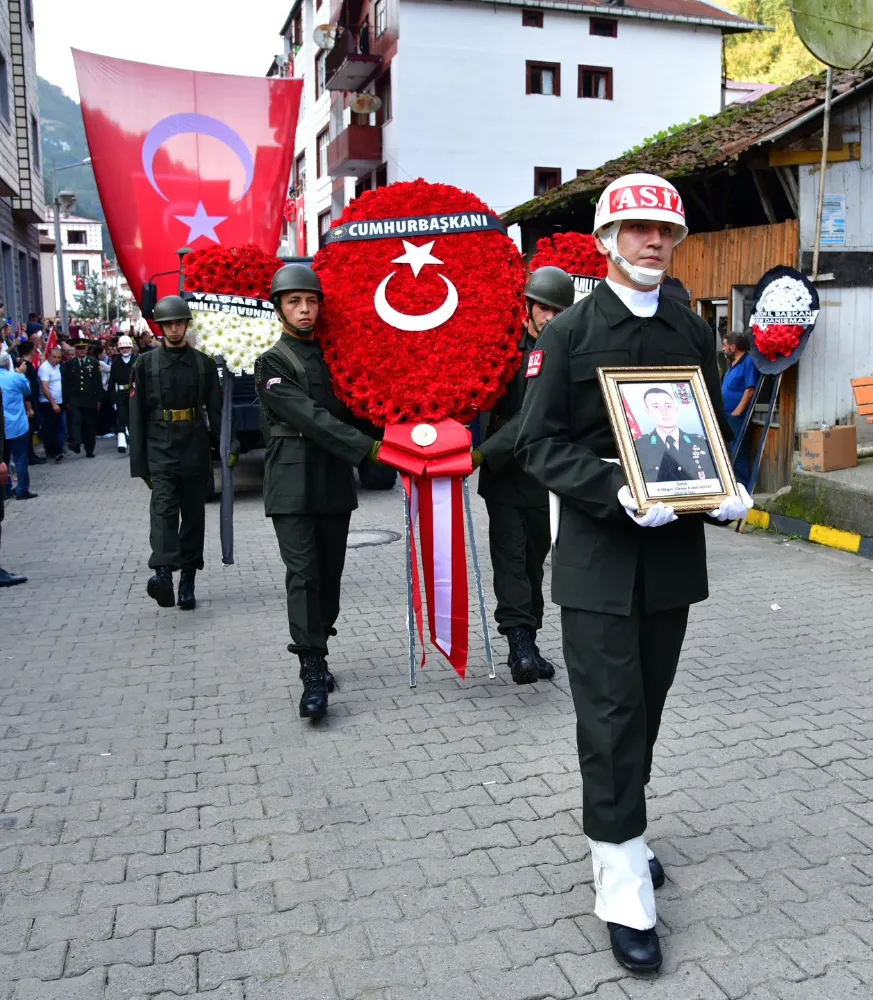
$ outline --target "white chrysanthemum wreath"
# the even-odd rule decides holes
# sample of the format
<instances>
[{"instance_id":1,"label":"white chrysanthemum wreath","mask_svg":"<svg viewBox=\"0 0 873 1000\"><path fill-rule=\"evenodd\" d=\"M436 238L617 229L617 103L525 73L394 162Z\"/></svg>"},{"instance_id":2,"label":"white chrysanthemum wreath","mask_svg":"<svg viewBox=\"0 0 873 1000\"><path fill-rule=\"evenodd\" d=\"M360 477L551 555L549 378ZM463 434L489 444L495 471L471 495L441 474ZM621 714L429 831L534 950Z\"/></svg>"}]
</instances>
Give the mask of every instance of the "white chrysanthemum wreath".
<instances>
[{"instance_id":1,"label":"white chrysanthemum wreath","mask_svg":"<svg viewBox=\"0 0 873 1000\"><path fill-rule=\"evenodd\" d=\"M211 357L221 356L228 369L235 374L253 373L256 359L274 344L281 336L282 328L278 318L265 319L248 317L229 312L193 311L194 318L189 328L189 336L191 344Z\"/></svg>"}]
</instances>

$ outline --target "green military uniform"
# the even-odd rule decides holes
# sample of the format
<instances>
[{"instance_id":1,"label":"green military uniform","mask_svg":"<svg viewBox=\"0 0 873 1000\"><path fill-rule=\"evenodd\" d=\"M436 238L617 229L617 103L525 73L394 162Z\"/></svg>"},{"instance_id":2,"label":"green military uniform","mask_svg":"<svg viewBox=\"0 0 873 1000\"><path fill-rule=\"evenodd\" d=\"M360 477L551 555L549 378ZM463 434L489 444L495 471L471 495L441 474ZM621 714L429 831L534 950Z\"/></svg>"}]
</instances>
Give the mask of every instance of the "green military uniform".
<instances>
[{"instance_id":1,"label":"green military uniform","mask_svg":"<svg viewBox=\"0 0 873 1000\"><path fill-rule=\"evenodd\" d=\"M542 588L544 562L550 550L548 490L524 470L515 456L515 446L526 387L531 381L526 376L529 355L538 342L526 332L518 346L523 354L521 367L491 414L485 438L478 449L484 459L479 475L478 493L485 500L489 518L489 540L497 604L495 614L499 632L504 635L511 628L521 626L535 633L542 627L544 603Z\"/></svg>"},{"instance_id":2,"label":"green military uniform","mask_svg":"<svg viewBox=\"0 0 873 1000\"><path fill-rule=\"evenodd\" d=\"M62 370L62 385L63 399L70 415L70 437L72 446L77 450L84 445L86 455L90 456L94 455L99 407L103 394L101 375L99 365L96 359L89 357L80 358L76 357L65 363Z\"/></svg>"},{"instance_id":3,"label":"green military uniform","mask_svg":"<svg viewBox=\"0 0 873 1000\"><path fill-rule=\"evenodd\" d=\"M351 513L357 506L352 467L364 460L374 440L345 422L351 416L334 393L320 347L314 341L297 339L284 332L280 341L257 360L255 371L256 388L262 406L267 442L264 485L265 514L272 519L286 571L286 592L289 627L292 640L289 652L326 656L328 638L336 634L334 626L339 613L340 589Z\"/></svg>"},{"instance_id":4,"label":"green military uniform","mask_svg":"<svg viewBox=\"0 0 873 1000\"><path fill-rule=\"evenodd\" d=\"M663 439L654 431L638 438L635 443L645 482L670 482L718 478L707 441L703 436L684 432L680 427L675 433Z\"/></svg>"},{"instance_id":5,"label":"green military uniform","mask_svg":"<svg viewBox=\"0 0 873 1000\"><path fill-rule=\"evenodd\" d=\"M150 540L152 552L148 564L152 568L194 570L203 568L206 486L212 470L212 447L218 447L221 420L222 396L215 361L187 344L179 349L166 346L139 356L134 365L129 401L130 465L132 478L151 479Z\"/></svg>"},{"instance_id":6,"label":"green military uniform","mask_svg":"<svg viewBox=\"0 0 873 1000\"><path fill-rule=\"evenodd\" d=\"M591 294L548 324L537 345L544 353L540 374L528 381L516 449L525 470L562 499L562 517L552 560L552 599L561 606L565 658L576 709L579 757L583 780L583 827L590 839L617 845L643 834L646 824L644 785L648 780L663 705L674 677L691 604L706 599L708 590L703 516L687 515L656 529L641 528L630 519L616 497L626 480L621 468L604 460L618 457L597 376L599 366L700 366L721 428L729 436L723 409L712 333L707 324L688 309L662 295L653 318L637 318L603 281Z\"/></svg>"}]
</instances>

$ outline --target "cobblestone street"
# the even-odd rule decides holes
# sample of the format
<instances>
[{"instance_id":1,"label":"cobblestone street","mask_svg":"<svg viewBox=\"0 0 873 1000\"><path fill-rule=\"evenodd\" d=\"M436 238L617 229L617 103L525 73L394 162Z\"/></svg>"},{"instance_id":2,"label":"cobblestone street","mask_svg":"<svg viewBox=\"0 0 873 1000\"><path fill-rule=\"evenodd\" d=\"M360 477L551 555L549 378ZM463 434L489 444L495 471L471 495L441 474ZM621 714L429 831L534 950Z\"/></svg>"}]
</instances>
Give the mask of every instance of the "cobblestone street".
<instances>
[{"instance_id":1,"label":"cobblestone street","mask_svg":"<svg viewBox=\"0 0 873 1000\"><path fill-rule=\"evenodd\" d=\"M331 664L339 683L326 723L316 727L297 718L297 666L287 651L283 574L274 534L256 491L237 497L235 566L221 566L216 504L208 509L206 570L198 576L196 612L162 611L145 595L148 493L109 441L100 441L95 462L76 457L32 470L37 500L7 504L1 565L29 577L29 584L0 592L0 1000L125 1000L195 996L216 1000L534 1000L591 996L601 1000L867 1000L873 993L873 574L870 561L771 535L708 529L712 598L694 609L679 674L665 713L650 792L649 842L666 867L668 883L657 893L665 968L656 980L635 980L615 965L605 927L594 916L591 866L583 830L574 716L563 666L555 682L517 688L504 667L489 681L479 637L466 683L433 654L413 691L407 679L403 542L350 549ZM403 531L401 491L362 494L351 527ZM562 664L557 611L550 607L540 646ZM474 499L488 600L492 607L483 504ZM257 459L242 460L241 478L254 481Z\"/></svg>"}]
</instances>

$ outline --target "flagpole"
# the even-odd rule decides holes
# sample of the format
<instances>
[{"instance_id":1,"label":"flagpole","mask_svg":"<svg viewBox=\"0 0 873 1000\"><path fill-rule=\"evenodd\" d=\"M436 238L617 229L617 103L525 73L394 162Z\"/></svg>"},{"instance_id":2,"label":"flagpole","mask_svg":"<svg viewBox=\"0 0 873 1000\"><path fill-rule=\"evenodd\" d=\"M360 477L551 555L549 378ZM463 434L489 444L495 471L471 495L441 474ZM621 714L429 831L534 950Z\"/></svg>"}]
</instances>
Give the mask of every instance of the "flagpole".
<instances>
[{"instance_id":1,"label":"flagpole","mask_svg":"<svg viewBox=\"0 0 873 1000\"><path fill-rule=\"evenodd\" d=\"M467 519L470 548L478 597L482 629L487 663L489 668L489 678L496 679L496 673L482 581L469 490L468 477L463 478L463 491L465 511Z\"/></svg>"}]
</instances>

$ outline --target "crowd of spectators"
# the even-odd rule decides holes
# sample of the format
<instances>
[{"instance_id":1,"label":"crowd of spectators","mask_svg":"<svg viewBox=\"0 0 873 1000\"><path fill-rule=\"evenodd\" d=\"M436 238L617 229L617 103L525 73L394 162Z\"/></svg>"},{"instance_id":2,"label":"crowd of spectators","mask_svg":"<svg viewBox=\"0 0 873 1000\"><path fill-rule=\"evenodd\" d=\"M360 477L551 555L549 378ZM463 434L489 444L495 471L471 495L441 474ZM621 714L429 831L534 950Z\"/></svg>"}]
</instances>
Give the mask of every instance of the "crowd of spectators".
<instances>
[{"instance_id":1,"label":"crowd of spectators","mask_svg":"<svg viewBox=\"0 0 873 1000\"><path fill-rule=\"evenodd\" d=\"M115 408L110 399L110 372L112 359L118 352L118 338L128 332L129 324L96 320L70 320L68 332L64 332L58 320L43 321L37 314L30 314L27 324L15 329L5 318L5 312L0 302L0 388L2 392L5 433L2 460L9 468L9 479L4 487L6 499L31 499L38 495L30 489L30 466L47 462L61 463L70 450L67 437L68 400L64 398L64 366L76 358L75 343L86 343L87 355L98 363L101 375L102 393L98 413L97 434L112 439L121 428L116 428ZM133 354L153 349L152 335L147 328L130 331L134 338Z\"/></svg>"}]
</instances>

